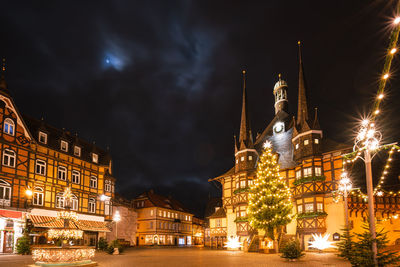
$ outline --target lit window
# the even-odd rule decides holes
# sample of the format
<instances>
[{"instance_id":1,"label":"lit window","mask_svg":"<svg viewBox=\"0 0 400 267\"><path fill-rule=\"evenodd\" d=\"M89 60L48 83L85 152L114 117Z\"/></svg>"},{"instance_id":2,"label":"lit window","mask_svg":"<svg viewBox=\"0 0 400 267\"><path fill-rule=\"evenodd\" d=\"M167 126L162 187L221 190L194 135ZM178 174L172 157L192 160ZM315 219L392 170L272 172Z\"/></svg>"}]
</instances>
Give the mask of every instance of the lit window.
<instances>
[{"instance_id":1,"label":"lit window","mask_svg":"<svg viewBox=\"0 0 400 267\"><path fill-rule=\"evenodd\" d=\"M252 156L250 156L252 155L248 156L248 160L251 161L252 160Z\"/></svg>"},{"instance_id":2,"label":"lit window","mask_svg":"<svg viewBox=\"0 0 400 267\"><path fill-rule=\"evenodd\" d=\"M241 211L240 213L240 217L246 217L246 212L245 211Z\"/></svg>"},{"instance_id":3,"label":"lit window","mask_svg":"<svg viewBox=\"0 0 400 267\"><path fill-rule=\"evenodd\" d=\"M77 146L74 146L74 155L80 157L81 155L81 148Z\"/></svg>"},{"instance_id":4,"label":"lit window","mask_svg":"<svg viewBox=\"0 0 400 267\"><path fill-rule=\"evenodd\" d=\"M237 164L239 162L237 158L236 161Z\"/></svg>"},{"instance_id":5,"label":"lit window","mask_svg":"<svg viewBox=\"0 0 400 267\"><path fill-rule=\"evenodd\" d=\"M245 159L243 155L241 158L241 161L245 161L243 160Z\"/></svg>"},{"instance_id":6,"label":"lit window","mask_svg":"<svg viewBox=\"0 0 400 267\"><path fill-rule=\"evenodd\" d=\"M92 160L94 163L98 163L98 155L94 153L92 153Z\"/></svg>"},{"instance_id":7,"label":"lit window","mask_svg":"<svg viewBox=\"0 0 400 267\"><path fill-rule=\"evenodd\" d=\"M15 163L16 155L14 151L8 149L4 149L6 150L3 150L3 165L6 166L11 167L15 167Z\"/></svg>"},{"instance_id":8,"label":"lit window","mask_svg":"<svg viewBox=\"0 0 400 267\"><path fill-rule=\"evenodd\" d=\"M170 218L170 213L169 211L167 217Z\"/></svg>"},{"instance_id":9,"label":"lit window","mask_svg":"<svg viewBox=\"0 0 400 267\"><path fill-rule=\"evenodd\" d=\"M89 207L89 212L91 213L95 213L96 211L96 200L92 198L90 199L89 200L89 205L88 209Z\"/></svg>"},{"instance_id":10,"label":"lit window","mask_svg":"<svg viewBox=\"0 0 400 267\"><path fill-rule=\"evenodd\" d=\"M187 215L185 215L185 220L187 220Z\"/></svg>"},{"instance_id":11,"label":"lit window","mask_svg":"<svg viewBox=\"0 0 400 267\"><path fill-rule=\"evenodd\" d=\"M312 176L312 168L305 168L304 171L304 177L307 177Z\"/></svg>"},{"instance_id":12,"label":"lit window","mask_svg":"<svg viewBox=\"0 0 400 267\"><path fill-rule=\"evenodd\" d=\"M36 162L35 170L36 174L45 175L46 171L46 162L42 160L37 159Z\"/></svg>"},{"instance_id":13,"label":"lit window","mask_svg":"<svg viewBox=\"0 0 400 267\"><path fill-rule=\"evenodd\" d=\"M307 139L305 140L304 141L304 145L308 145L309 144L309 140Z\"/></svg>"},{"instance_id":14,"label":"lit window","mask_svg":"<svg viewBox=\"0 0 400 267\"><path fill-rule=\"evenodd\" d=\"M33 205L43 206L44 195L43 190L43 189L39 187L35 187L33 195Z\"/></svg>"},{"instance_id":15,"label":"lit window","mask_svg":"<svg viewBox=\"0 0 400 267\"><path fill-rule=\"evenodd\" d=\"M303 212L303 206L302 205L298 205L297 207L299 215L300 214Z\"/></svg>"},{"instance_id":16,"label":"lit window","mask_svg":"<svg viewBox=\"0 0 400 267\"><path fill-rule=\"evenodd\" d=\"M107 200L105 202L105 215L109 215L112 214L112 205L111 207L110 202L111 201Z\"/></svg>"},{"instance_id":17,"label":"lit window","mask_svg":"<svg viewBox=\"0 0 400 267\"><path fill-rule=\"evenodd\" d=\"M79 184L80 184L80 172L76 170L73 170L72 173L72 183Z\"/></svg>"},{"instance_id":18,"label":"lit window","mask_svg":"<svg viewBox=\"0 0 400 267\"><path fill-rule=\"evenodd\" d=\"M10 206L10 203L7 204L4 200L10 200L11 198L11 185L7 182L3 180L0 180L0 200L2 200L3 205L8 206Z\"/></svg>"},{"instance_id":19,"label":"lit window","mask_svg":"<svg viewBox=\"0 0 400 267\"><path fill-rule=\"evenodd\" d=\"M246 186L246 182L247 181L244 180L240 181L240 186L241 188L245 188Z\"/></svg>"},{"instance_id":20,"label":"lit window","mask_svg":"<svg viewBox=\"0 0 400 267\"><path fill-rule=\"evenodd\" d=\"M45 144L47 144L47 134L43 132L39 132L39 142Z\"/></svg>"},{"instance_id":21,"label":"lit window","mask_svg":"<svg viewBox=\"0 0 400 267\"><path fill-rule=\"evenodd\" d=\"M159 211L159 215L161 218L162 214L162 211L160 209Z\"/></svg>"},{"instance_id":22,"label":"lit window","mask_svg":"<svg viewBox=\"0 0 400 267\"><path fill-rule=\"evenodd\" d=\"M295 149L298 149L299 148L299 144L298 143L295 145Z\"/></svg>"},{"instance_id":23,"label":"lit window","mask_svg":"<svg viewBox=\"0 0 400 267\"><path fill-rule=\"evenodd\" d=\"M71 201L71 209L74 210L78 210L78 198L74 195L73 194Z\"/></svg>"},{"instance_id":24,"label":"lit window","mask_svg":"<svg viewBox=\"0 0 400 267\"><path fill-rule=\"evenodd\" d=\"M322 176L322 168L320 167L315 167L315 176Z\"/></svg>"},{"instance_id":25,"label":"lit window","mask_svg":"<svg viewBox=\"0 0 400 267\"><path fill-rule=\"evenodd\" d=\"M91 176L90 181L90 187L93 188L97 188L97 177L95 176Z\"/></svg>"},{"instance_id":26,"label":"lit window","mask_svg":"<svg viewBox=\"0 0 400 267\"><path fill-rule=\"evenodd\" d=\"M65 199L63 195L63 193L58 193L56 196L56 208L64 208L65 206Z\"/></svg>"},{"instance_id":27,"label":"lit window","mask_svg":"<svg viewBox=\"0 0 400 267\"><path fill-rule=\"evenodd\" d=\"M301 170L297 170L299 171L296 171L296 179L300 179L301 177Z\"/></svg>"},{"instance_id":28,"label":"lit window","mask_svg":"<svg viewBox=\"0 0 400 267\"><path fill-rule=\"evenodd\" d=\"M111 181L109 180L105 180L105 191L107 192L111 192Z\"/></svg>"},{"instance_id":29,"label":"lit window","mask_svg":"<svg viewBox=\"0 0 400 267\"><path fill-rule=\"evenodd\" d=\"M317 211L319 212L323 212L323 203L317 203Z\"/></svg>"},{"instance_id":30,"label":"lit window","mask_svg":"<svg viewBox=\"0 0 400 267\"><path fill-rule=\"evenodd\" d=\"M312 203L309 203L305 204L305 211L306 213L310 212L314 212L314 204Z\"/></svg>"},{"instance_id":31,"label":"lit window","mask_svg":"<svg viewBox=\"0 0 400 267\"><path fill-rule=\"evenodd\" d=\"M15 131L15 125L13 120L9 118L6 118L4 121L4 127L3 129L4 133L8 134L13 136Z\"/></svg>"},{"instance_id":32,"label":"lit window","mask_svg":"<svg viewBox=\"0 0 400 267\"><path fill-rule=\"evenodd\" d=\"M65 152L68 152L68 143L65 141L61 140L60 147L61 150Z\"/></svg>"},{"instance_id":33,"label":"lit window","mask_svg":"<svg viewBox=\"0 0 400 267\"><path fill-rule=\"evenodd\" d=\"M61 166L59 166L58 169L58 179L66 181L64 180L66 180L66 176L67 170L65 167Z\"/></svg>"},{"instance_id":34,"label":"lit window","mask_svg":"<svg viewBox=\"0 0 400 267\"><path fill-rule=\"evenodd\" d=\"M253 185L253 180L248 180L248 184L249 186Z\"/></svg>"},{"instance_id":35,"label":"lit window","mask_svg":"<svg viewBox=\"0 0 400 267\"><path fill-rule=\"evenodd\" d=\"M315 138L314 141L315 144L319 144L319 139L317 138Z\"/></svg>"},{"instance_id":36,"label":"lit window","mask_svg":"<svg viewBox=\"0 0 400 267\"><path fill-rule=\"evenodd\" d=\"M152 208L150 211L150 216L153 216L154 212Z\"/></svg>"},{"instance_id":37,"label":"lit window","mask_svg":"<svg viewBox=\"0 0 400 267\"><path fill-rule=\"evenodd\" d=\"M163 211L163 217L166 217L166 211Z\"/></svg>"}]
</instances>

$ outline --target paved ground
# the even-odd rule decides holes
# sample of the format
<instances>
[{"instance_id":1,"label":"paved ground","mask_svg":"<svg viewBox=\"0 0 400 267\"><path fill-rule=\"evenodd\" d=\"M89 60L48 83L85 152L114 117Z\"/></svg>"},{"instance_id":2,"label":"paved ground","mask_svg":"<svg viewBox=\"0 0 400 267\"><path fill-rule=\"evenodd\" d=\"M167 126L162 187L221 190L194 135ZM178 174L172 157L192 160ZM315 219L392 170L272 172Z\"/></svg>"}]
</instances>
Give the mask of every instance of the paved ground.
<instances>
[{"instance_id":1,"label":"paved ground","mask_svg":"<svg viewBox=\"0 0 400 267\"><path fill-rule=\"evenodd\" d=\"M318 266L341 266L345 267L350 266L347 262L337 257L331 253L308 253L299 262L288 262L276 255L272 255L253 253L246 253L237 251L214 250L191 248L162 248L158 249L154 248L142 249L129 249L120 255L110 255L103 253L96 253L95 261L98 261L100 267L124 267L129 266L142 267L175 266L179 267L204 266L228 267L237 266L277 266L281 267L288 266L305 266L309 267ZM12 267L17 266L25 266L33 263L30 256L8 255L0 255L0 266Z\"/></svg>"}]
</instances>

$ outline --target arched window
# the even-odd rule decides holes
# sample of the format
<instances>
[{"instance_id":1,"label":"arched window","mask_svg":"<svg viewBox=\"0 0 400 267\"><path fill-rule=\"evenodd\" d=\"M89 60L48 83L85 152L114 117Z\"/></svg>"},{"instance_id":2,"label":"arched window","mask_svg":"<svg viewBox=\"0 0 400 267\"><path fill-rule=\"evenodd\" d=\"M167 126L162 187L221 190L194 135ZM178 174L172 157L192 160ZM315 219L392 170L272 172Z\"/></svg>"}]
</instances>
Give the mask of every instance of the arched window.
<instances>
[{"instance_id":1,"label":"arched window","mask_svg":"<svg viewBox=\"0 0 400 267\"><path fill-rule=\"evenodd\" d=\"M57 194L56 197L56 208L64 208L65 206L65 199L62 192L61 192Z\"/></svg>"},{"instance_id":2,"label":"arched window","mask_svg":"<svg viewBox=\"0 0 400 267\"><path fill-rule=\"evenodd\" d=\"M90 181L90 187L93 188L97 188L97 177L95 176L91 176Z\"/></svg>"},{"instance_id":3,"label":"arched window","mask_svg":"<svg viewBox=\"0 0 400 267\"><path fill-rule=\"evenodd\" d=\"M13 120L9 118L6 118L4 121L4 123L3 132L10 135L14 136L15 132L15 124Z\"/></svg>"},{"instance_id":4,"label":"arched window","mask_svg":"<svg viewBox=\"0 0 400 267\"><path fill-rule=\"evenodd\" d=\"M15 167L16 155L14 151L9 149L4 149L3 152L3 165L6 166L11 167Z\"/></svg>"},{"instance_id":5,"label":"arched window","mask_svg":"<svg viewBox=\"0 0 400 267\"><path fill-rule=\"evenodd\" d=\"M67 169L63 166L58 166L58 179L63 180L65 181L67 176Z\"/></svg>"},{"instance_id":6,"label":"arched window","mask_svg":"<svg viewBox=\"0 0 400 267\"><path fill-rule=\"evenodd\" d=\"M44 196L43 189L40 187L36 187L34 188L33 199L33 205L36 205L43 206Z\"/></svg>"},{"instance_id":7,"label":"arched window","mask_svg":"<svg viewBox=\"0 0 400 267\"><path fill-rule=\"evenodd\" d=\"M80 172L76 170L73 170L72 173L72 183L79 184L80 184Z\"/></svg>"},{"instance_id":8,"label":"arched window","mask_svg":"<svg viewBox=\"0 0 400 267\"><path fill-rule=\"evenodd\" d=\"M78 202L79 204L78 198L74 195L72 195L71 204L70 203L71 207L71 210L78 210Z\"/></svg>"},{"instance_id":9,"label":"arched window","mask_svg":"<svg viewBox=\"0 0 400 267\"><path fill-rule=\"evenodd\" d=\"M88 209L90 213L95 213L96 211L96 200L94 198L90 198L89 201L89 205Z\"/></svg>"},{"instance_id":10,"label":"arched window","mask_svg":"<svg viewBox=\"0 0 400 267\"><path fill-rule=\"evenodd\" d=\"M3 180L0 180L0 204L4 205L5 206L10 206L11 192L11 187L10 183L7 182Z\"/></svg>"}]
</instances>

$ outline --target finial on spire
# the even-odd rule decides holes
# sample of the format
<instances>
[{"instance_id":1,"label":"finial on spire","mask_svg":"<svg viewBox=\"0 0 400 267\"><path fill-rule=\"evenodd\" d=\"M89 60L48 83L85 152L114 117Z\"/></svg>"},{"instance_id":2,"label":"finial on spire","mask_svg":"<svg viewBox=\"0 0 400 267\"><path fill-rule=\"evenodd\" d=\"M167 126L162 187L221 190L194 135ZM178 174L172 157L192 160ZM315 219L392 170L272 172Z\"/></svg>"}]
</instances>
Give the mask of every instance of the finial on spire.
<instances>
[{"instance_id":1,"label":"finial on spire","mask_svg":"<svg viewBox=\"0 0 400 267\"><path fill-rule=\"evenodd\" d=\"M278 76L279 80L281 80L281 73L279 73Z\"/></svg>"},{"instance_id":2,"label":"finial on spire","mask_svg":"<svg viewBox=\"0 0 400 267\"><path fill-rule=\"evenodd\" d=\"M246 70L242 70L243 78L243 87L245 90L246 86Z\"/></svg>"},{"instance_id":3,"label":"finial on spire","mask_svg":"<svg viewBox=\"0 0 400 267\"><path fill-rule=\"evenodd\" d=\"M299 39L298 43L299 47L301 45L301 41Z\"/></svg>"},{"instance_id":4,"label":"finial on spire","mask_svg":"<svg viewBox=\"0 0 400 267\"><path fill-rule=\"evenodd\" d=\"M4 56L2 59L2 71L5 72L6 68L6 62L5 64L6 60Z\"/></svg>"}]
</instances>

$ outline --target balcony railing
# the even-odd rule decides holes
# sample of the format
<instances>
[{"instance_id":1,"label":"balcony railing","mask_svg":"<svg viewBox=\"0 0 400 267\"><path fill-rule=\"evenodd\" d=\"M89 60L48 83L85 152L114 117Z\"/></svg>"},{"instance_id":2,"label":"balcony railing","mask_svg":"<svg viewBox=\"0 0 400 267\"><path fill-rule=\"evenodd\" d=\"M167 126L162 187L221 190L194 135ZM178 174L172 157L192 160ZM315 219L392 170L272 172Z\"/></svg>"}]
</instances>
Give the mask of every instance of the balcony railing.
<instances>
[{"instance_id":1,"label":"balcony railing","mask_svg":"<svg viewBox=\"0 0 400 267\"><path fill-rule=\"evenodd\" d=\"M298 179L293 182L293 186L294 185L296 186L304 183L315 182L313 181L317 182L321 182L325 181L325 176L308 176L310 177L305 177Z\"/></svg>"}]
</instances>

